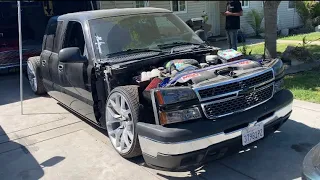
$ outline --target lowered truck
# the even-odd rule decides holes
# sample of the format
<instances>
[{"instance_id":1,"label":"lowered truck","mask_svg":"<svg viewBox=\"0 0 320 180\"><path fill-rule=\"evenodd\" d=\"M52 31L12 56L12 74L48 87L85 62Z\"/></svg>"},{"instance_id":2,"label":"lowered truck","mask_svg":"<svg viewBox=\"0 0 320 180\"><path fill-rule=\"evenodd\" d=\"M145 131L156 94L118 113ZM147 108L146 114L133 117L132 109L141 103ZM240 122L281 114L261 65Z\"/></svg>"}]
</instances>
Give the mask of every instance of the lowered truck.
<instances>
[{"instance_id":1,"label":"lowered truck","mask_svg":"<svg viewBox=\"0 0 320 180\"><path fill-rule=\"evenodd\" d=\"M236 147L247 146L275 131L288 119L291 113L293 97L290 91L283 89L284 68L281 59L269 59L257 62L246 59L227 61L215 58L217 53L214 47L209 46L178 17L169 10L154 8L128 8L124 9L100 10L72 13L54 17L49 20L43 40L41 55L29 58L27 64L28 77L32 90L37 94L47 93L67 108L107 131L110 140L115 150L125 158L131 158L142 154L146 163L152 167L173 170L199 164L206 161L219 158Z\"/></svg>"}]
</instances>

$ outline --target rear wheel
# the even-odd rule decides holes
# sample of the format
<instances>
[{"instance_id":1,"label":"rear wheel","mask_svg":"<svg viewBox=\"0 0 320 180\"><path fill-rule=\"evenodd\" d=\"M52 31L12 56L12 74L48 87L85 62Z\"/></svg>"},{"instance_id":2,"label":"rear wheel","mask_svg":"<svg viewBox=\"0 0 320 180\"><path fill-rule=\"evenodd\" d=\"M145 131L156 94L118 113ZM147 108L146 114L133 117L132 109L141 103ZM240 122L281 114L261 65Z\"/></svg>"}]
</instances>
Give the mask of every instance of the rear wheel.
<instances>
[{"instance_id":1,"label":"rear wheel","mask_svg":"<svg viewBox=\"0 0 320 180\"><path fill-rule=\"evenodd\" d=\"M109 137L110 140L113 146L120 155L126 158L130 158L141 155L141 151L136 130L136 123L138 122L139 114L139 99L138 90L136 86L121 86L123 87L118 87L112 90L108 98L106 105L106 125Z\"/></svg>"},{"instance_id":2,"label":"rear wheel","mask_svg":"<svg viewBox=\"0 0 320 180\"><path fill-rule=\"evenodd\" d=\"M32 57L28 59L27 64L27 75L32 91L36 94L41 95L46 93L46 91L41 78L39 68L40 68L39 65L40 57Z\"/></svg>"}]
</instances>

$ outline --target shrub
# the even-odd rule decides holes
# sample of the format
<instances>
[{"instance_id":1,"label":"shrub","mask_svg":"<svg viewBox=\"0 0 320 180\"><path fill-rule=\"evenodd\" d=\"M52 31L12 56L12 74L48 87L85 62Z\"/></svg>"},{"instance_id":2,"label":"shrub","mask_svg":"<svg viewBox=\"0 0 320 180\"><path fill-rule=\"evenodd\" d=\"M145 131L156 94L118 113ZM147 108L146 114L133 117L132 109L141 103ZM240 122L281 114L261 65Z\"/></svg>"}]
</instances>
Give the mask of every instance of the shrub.
<instances>
[{"instance_id":1,"label":"shrub","mask_svg":"<svg viewBox=\"0 0 320 180\"><path fill-rule=\"evenodd\" d=\"M296 9L301 19L305 26L311 26L311 25L315 26L319 25L320 7L320 3L316 1L296 1L295 3Z\"/></svg>"},{"instance_id":2,"label":"shrub","mask_svg":"<svg viewBox=\"0 0 320 180\"><path fill-rule=\"evenodd\" d=\"M262 34L263 30L261 27L262 21L264 17L263 14L263 12L258 12L257 10L253 9L247 14L247 15L250 20L249 22L248 22L255 32L255 34L258 38L260 35L261 32Z\"/></svg>"}]
</instances>

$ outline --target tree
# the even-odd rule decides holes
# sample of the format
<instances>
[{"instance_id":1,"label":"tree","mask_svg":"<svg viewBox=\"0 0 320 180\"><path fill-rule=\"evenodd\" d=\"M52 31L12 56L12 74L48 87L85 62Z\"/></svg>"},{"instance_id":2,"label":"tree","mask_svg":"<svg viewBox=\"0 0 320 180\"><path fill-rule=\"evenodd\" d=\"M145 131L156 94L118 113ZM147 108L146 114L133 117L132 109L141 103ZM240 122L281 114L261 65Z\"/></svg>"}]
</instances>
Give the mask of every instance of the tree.
<instances>
[{"instance_id":1,"label":"tree","mask_svg":"<svg viewBox=\"0 0 320 180\"><path fill-rule=\"evenodd\" d=\"M269 58L275 58L277 55L277 50L276 52L277 46L277 42L276 44L277 36L277 10L279 5L281 1L263 1L264 8L265 28L265 49L266 57Z\"/></svg>"}]
</instances>

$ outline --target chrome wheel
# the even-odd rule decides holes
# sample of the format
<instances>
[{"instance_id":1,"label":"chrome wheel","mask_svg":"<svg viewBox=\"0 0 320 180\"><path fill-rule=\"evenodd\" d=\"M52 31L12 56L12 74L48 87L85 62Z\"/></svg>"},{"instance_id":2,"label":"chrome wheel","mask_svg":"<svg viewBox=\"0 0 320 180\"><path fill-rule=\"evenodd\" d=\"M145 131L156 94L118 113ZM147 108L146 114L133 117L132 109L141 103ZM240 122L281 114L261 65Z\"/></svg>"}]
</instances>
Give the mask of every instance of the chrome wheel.
<instances>
[{"instance_id":1,"label":"chrome wheel","mask_svg":"<svg viewBox=\"0 0 320 180\"><path fill-rule=\"evenodd\" d=\"M34 67L31 63L31 62L28 61L27 64L27 73L29 82L33 91L36 92L37 90L37 82L36 73Z\"/></svg>"},{"instance_id":2,"label":"chrome wheel","mask_svg":"<svg viewBox=\"0 0 320 180\"><path fill-rule=\"evenodd\" d=\"M132 146L134 139L134 125L132 117L132 113L127 100L122 94L118 92L113 92L110 96L107 102L106 109L106 121L107 129L110 140L115 148L119 153L124 154L129 152Z\"/></svg>"}]
</instances>

